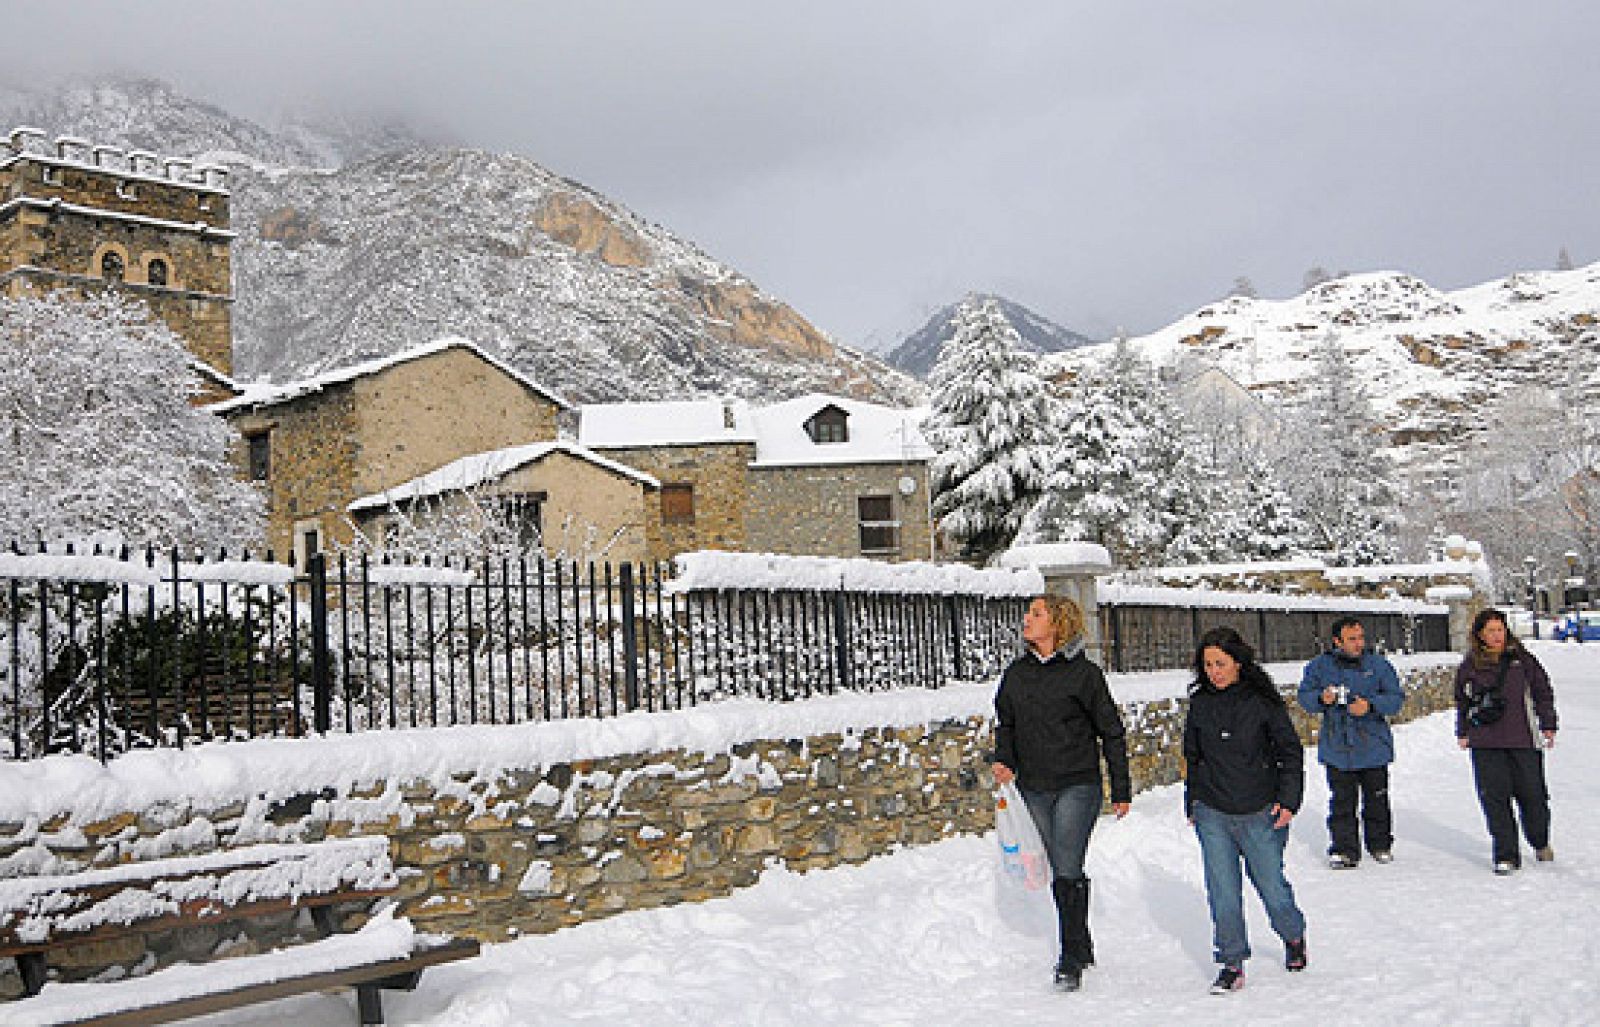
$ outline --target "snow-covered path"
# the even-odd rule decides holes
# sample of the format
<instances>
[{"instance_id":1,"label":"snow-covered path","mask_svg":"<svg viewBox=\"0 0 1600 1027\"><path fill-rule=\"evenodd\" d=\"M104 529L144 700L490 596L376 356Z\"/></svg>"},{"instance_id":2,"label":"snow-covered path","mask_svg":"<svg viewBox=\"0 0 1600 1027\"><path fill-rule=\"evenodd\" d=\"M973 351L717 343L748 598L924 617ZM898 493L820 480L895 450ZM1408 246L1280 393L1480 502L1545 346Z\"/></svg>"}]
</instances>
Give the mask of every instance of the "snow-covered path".
<instances>
[{"instance_id":1,"label":"snow-covered path","mask_svg":"<svg viewBox=\"0 0 1600 1027\"><path fill-rule=\"evenodd\" d=\"M1218 998L1205 993L1213 971L1197 846L1181 815L1181 790L1173 786L1141 794L1126 821L1101 820L1089 856L1099 963L1078 995L1057 995L1047 982L1054 955L1048 896L1030 895L1031 910L998 888L993 838L962 838L850 867L798 876L775 868L753 889L705 904L629 914L550 935L492 947L478 960L428 971L418 993L385 997L390 1022L469 1025L578 1024L1034 1024L1067 1017L1110 1023L1600 1023L1600 710L1600 647L1535 643L1554 679L1563 728L1548 761L1557 860L1503 879L1490 874L1487 836L1473 795L1467 757L1456 748L1446 714L1399 728L1393 783L1397 861L1335 873L1324 866L1326 789L1319 768L1308 773L1307 804L1290 838L1289 874L1308 918L1311 967L1290 976L1253 895L1248 898L1255 951L1244 992ZM269 1006L226 1022L345 1025L352 1014L349 996L318 996Z\"/></svg>"}]
</instances>

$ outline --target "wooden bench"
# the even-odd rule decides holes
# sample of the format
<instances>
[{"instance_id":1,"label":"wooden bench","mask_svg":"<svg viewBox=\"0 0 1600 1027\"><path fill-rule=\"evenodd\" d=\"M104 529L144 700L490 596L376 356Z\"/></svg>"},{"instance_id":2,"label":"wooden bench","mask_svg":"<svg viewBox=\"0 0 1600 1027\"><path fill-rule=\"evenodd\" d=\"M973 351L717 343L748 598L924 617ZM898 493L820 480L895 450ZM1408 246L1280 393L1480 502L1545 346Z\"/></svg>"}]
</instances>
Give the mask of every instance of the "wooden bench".
<instances>
[{"instance_id":1,"label":"wooden bench","mask_svg":"<svg viewBox=\"0 0 1600 1027\"><path fill-rule=\"evenodd\" d=\"M0 1004L0 1023L154 1024L314 991L354 986L362 1024L382 1023L380 989L412 990L425 967L476 955L478 942L415 934L408 921L381 914L356 933L336 935L333 909L337 904L381 898L398 888L385 837L332 840L318 843L258 845L198 856L154 860L65 875L0 879L0 956L14 956L28 998ZM167 929L203 926L307 909L321 940L266 953L170 967L146 976L105 984L45 984L49 956L66 947Z\"/></svg>"}]
</instances>

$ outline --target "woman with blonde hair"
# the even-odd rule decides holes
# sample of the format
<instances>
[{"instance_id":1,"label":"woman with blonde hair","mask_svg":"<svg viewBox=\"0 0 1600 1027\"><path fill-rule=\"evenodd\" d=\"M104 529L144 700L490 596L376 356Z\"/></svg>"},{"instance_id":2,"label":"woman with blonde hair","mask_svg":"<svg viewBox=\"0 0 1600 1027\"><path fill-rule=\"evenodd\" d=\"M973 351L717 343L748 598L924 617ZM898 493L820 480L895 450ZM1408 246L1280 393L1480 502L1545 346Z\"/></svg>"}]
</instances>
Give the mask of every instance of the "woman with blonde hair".
<instances>
[{"instance_id":1,"label":"woman with blonde hair","mask_svg":"<svg viewBox=\"0 0 1600 1027\"><path fill-rule=\"evenodd\" d=\"M1109 775L1112 805L1119 819L1130 810L1131 788L1123 722L1100 668L1087 658L1083 612L1074 602L1062 596L1042 595L1034 598L1024 614L1022 637L1028 649L1004 671L996 698L994 778L1001 785L1014 780L1044 841L1053 874L1052 890L1057 908L1061 953L1055 972L1056 985L1071 992L1080 988L1082 971L1095 963L1088 923L1089 880L1083 871L1088 842L1103 802L1102 758Z\"/></svg>"}]
</instances>

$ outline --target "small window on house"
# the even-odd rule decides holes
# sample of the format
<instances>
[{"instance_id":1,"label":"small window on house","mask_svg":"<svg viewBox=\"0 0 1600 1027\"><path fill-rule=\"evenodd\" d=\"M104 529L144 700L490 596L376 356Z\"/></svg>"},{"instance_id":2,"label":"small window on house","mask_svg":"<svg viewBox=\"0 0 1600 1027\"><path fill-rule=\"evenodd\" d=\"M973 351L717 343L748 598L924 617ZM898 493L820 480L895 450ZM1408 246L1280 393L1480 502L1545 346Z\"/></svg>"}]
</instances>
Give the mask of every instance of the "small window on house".
<instances>
[{"instance_id":1,"label":"small window on house","mask_svg":"<svg viewBox=\"0 0 1600 1027\"><path fill-rule=\"evenodd\" d=\"M265 481L269 479L271 471L270 432L258 432L247 436L248 452L248 470L250 479L256 481Z\"/></svg>"},{"instance_id":2,"label":"small window on house","mask_svg":"<svg viewBox=\"0 0 1600 1027\"><path fill-rule=\"evenodd\" d=\"M848 441L847 413L841 409L830 405L817 413L805 423L805 429L813 442L818 444L843 443Z\"/></svg>"},{"instance_id":3,"label":"small window on house","mask_svg":"<svg viewBox=\"0 0 1600 1027\"><path fill-rule=\"evenodd\" d=\"M133 200L138 198L138 188L136 184L127 180L123 180L118 183L116 193L119 198Z\"/></svg>"},{"instance_id":4,"label":"small window on house","mask_svg":"<svg viewBox=\"0 0 1600 1027\"><path fill-rule=\"evenodd\" d=\"M152 286L163 287L168 285L169 277L167 261L160 259L152 259L149 263L147 269L147 283Z\"/></svg>"},{"instance_id":5,"label":"small window on house","mask_svg":"<svg viewBox=\"0 0 1600 1027\"><path fill-rule=\"evenodd\" d=\"M122 256L114 251L108 251L102 255L100 266L100 274L102 278L108 281L120 282L124 280L126 266Z\"/></svg>"},{"instance_id":6,"label":"small window on house","mask_svg":"<svg viewBox=\"0 0 1600 1027\"><path fill-rule=\"evenodd\" d=\"M311 558L321 551L320 540L320 526L305 526L297 529L297 563L300 569L304 570L309 567Z\"/></svg>"},{"instance_id":7,"label":"small window on house","mask_svg":"<svg viewBox=\"0 0 1600 1027\"><path fill-rule=\"evenodd\" d=\"M547 492L537 492L513 494L500 497L500 506L503 522L514 535L520 548L525 550L536 549L542 545L542 509L547 497Z\"/></svg>"},{"instance_id":8,"label":"small window on house","mask_svg":"<svg viewBox=\"0 0 1600 1027\"><path fill-rule=\"evenodd\" d=\"M44 184L60 184L61 180L59 170L53 166L44 164L41 168L41 177Z\"/></svg>"},{"instance_id":9,"label":"small window on house","mask_svg":"<svg viewBox=\"0 0 1600 1027\"><path fill-rule=\"evenodd\" d=\"M667 524L693 524L695 520L694 489L692 484L662 484L661 499L662 523Z\"/></svg>"},{"instance_id":10,"label":"small window on house","mask_svg":"<svg viewBox=\"0 0 1600 1027\"><path fill-rule=\"evenodd\" d=\"M894 502L892 496L859 496L858 501L858 513L860 548L863 554L898 553L900 522L894 515Z\"/></svg>"}]
</instances>

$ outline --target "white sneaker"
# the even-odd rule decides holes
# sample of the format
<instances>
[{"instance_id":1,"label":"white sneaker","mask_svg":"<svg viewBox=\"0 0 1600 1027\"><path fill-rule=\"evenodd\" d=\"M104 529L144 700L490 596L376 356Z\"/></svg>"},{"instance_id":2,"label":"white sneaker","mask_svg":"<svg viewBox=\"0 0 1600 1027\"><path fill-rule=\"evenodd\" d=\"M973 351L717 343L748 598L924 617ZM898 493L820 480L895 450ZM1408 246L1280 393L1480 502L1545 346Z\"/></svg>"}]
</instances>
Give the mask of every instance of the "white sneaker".
<instances>
[{"instance_id":1,"label":"white sneaker","mask_svg":"<svg viewBox=\"0 0 1600 1027\"><path fill-rule=\"evenodd\" d=\"M1383 850L1372 853L1372 857L1374 861L1380 864L1387 864L1393 862L1394 857L1391 851L1387 850Z\"/></svg>"},{"instance_id":2,"label":"white sneaker","mask_svg":"<svg viewBox=\"0 0 1600 1027\"><path fill-rule=\"evenodd\" d=\"M1331 869L1348 869L1355 868L1358 864L1357 860L1341 853L1334 853L1329 855L1328 864Z\"/></svg>"},{"instance_id":3,"label":"white sneaker","mask_svg":"<svg viewBox=\"0 0 1600 1027\"><path fill-rule=\"evenodd\" d=\"M1496 876L1509 876L1519 869L1518 865L1511 861L1503 860L1495 862L1493 869Z\"/></svg>"}]
</instances>

